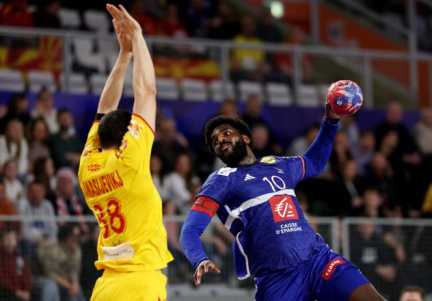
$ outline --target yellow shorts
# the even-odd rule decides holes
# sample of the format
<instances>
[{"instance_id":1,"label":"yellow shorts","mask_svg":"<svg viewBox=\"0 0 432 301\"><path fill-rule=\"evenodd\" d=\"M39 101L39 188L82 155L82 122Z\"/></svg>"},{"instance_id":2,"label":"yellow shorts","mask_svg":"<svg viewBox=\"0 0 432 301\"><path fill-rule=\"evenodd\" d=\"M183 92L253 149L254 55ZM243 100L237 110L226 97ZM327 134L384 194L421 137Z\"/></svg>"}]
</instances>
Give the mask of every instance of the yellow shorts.
<instances>
[{"instance_id":1,"label":"yellow shorts","mask_svg":"<svg viewBox=\"0 0 432 301\"><path fill-rule=\"evenodd\" d=\"M144 271L124 273L105 270L103 275L98 279L92 292L91 301L143 301L166 301L166 287L167 277L160 272L152 271Z\"/></svg>"}]
</instances>

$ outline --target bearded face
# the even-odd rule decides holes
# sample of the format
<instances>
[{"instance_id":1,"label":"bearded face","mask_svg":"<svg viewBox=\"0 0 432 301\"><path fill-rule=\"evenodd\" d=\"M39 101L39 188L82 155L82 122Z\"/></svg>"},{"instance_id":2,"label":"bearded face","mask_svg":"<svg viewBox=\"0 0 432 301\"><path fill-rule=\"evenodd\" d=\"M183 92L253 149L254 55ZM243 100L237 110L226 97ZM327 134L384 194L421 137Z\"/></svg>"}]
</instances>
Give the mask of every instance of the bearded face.
<instances>
[{"instance_id":1,"label":"bearded face","mask_svg":"<svg viewBox=\"0 0 432 301\"><path fill-rule=\"evenodd\" d=\"M247 152L246 144L240 136L240 139L231 140L231 142L226 142L222 143L221 148L221 152L219 156L220 159L228 166L236 166L241 162L239 161L243 160L245 156L246 158Z\"/></svg>"}]
</instances>

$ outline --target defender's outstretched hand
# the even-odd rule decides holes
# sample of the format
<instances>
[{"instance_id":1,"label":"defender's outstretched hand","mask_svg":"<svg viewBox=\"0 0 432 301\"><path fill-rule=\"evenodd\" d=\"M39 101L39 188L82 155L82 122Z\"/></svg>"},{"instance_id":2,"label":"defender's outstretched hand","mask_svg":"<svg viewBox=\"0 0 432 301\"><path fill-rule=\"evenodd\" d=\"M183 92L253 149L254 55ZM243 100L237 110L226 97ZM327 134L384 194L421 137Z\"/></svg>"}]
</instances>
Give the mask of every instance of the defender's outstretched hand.
<instances>
[{"instance_id":1,"label":"defender's outstretched hand","mask_svg":"<svg viewBox=\"0 0 432 301\"><path fill-rule=\"evenodd\" d=\"M212 272L216 274L220 274L221 272L214 263L210 260L203 260L198 266L195 272L194 277L194 281L197 286L201 284L201 278L203 274L210 272Z\"/></svg>"},{"instance_id":2,"label":"defender's outstretched hand","mask_svg":"<svg viewBox=\"0 0 432 301\"><path fill-rule=\"evenodd\" d=\"M117 37L120 46L120 50L127 53L132 53L132 43L130 38L126 33L122 31L119 27L118 21L115 19L112 20L112 21Z\"/></svg>"},{"instance_id":3,"label":"defender's outstretched hand","mask_svg":"<svg viewBox=\"0 0 432 301\"><path fill-rule=\"evenodd\" d=\"M111 15L116 21L118 25L118 27L122 32L126 34L132 39L138 35L142 35L142 31L141 27L137 21L130 15L122 5L119 5L119 8L118 8L110 4L106 5L108 11Z\"/></svg>"}]
</instances>

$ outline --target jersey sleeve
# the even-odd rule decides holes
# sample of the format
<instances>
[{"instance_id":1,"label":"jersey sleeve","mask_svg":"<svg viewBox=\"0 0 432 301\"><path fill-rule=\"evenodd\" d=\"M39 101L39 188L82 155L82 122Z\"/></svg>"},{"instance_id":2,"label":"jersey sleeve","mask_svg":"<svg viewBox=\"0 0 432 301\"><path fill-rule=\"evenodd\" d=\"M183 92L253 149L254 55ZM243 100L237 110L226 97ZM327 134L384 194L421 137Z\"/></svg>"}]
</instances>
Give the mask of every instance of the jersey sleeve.
<instances>
[{"instance_id":1,"label":"jersey sleeve","mask_svg":"<svg viewBox=\"0 0 432 301\"><path fill-rule=\"evenodd\" d=\"M220 206L224 205L226 201L229 189L229 177L218 172L215 172L210 175L201 188L196 198L198 202L201 200L205 203L204 200L211 200L215 202ZM195 208L193 206L192 210Z\"/></svg>"},{"instance_id":2,"label":"jersey sleeve","mask_svg":"<svg viewBox=\"0 0 432 301\"><path fill-rule=\"evenodd\" d=\"M99 152L100 147L101 149L100 140L98 135L98 131L99 125L100 120L95 120L89 132L86 143L85 144L84 149L81 155L80 165L83 161L82 159L86 157L89 153L95 152Z\"/></svg>"},{"instance_id":3,"label":"jersey sleeve","mask_svg":"<svg viewBox=\"0 0 432 301\"><path fill-rule=\"evenodd\" d=\"M305 161L303 157L299 156L294 156L292 157L283 157L279 158L284 162L285 167L288 171L288 173L290 176L293 184L295 185L302 180L305 176Z\"/></svg>"},{"instance_id":4,"label":"jersey sleeve","mask_svg":"<svg viewBox=\"0 0 432 301\"><path fill-rule=\"evenodd\" d=\"M147 172L149 165L152 145L154 141L155 134L151 128L141 116L133 114L131 120L128 130L124 136L120 147L117 153L119 159L125 164L141 172Z\"/></svg>"}]
</instances>

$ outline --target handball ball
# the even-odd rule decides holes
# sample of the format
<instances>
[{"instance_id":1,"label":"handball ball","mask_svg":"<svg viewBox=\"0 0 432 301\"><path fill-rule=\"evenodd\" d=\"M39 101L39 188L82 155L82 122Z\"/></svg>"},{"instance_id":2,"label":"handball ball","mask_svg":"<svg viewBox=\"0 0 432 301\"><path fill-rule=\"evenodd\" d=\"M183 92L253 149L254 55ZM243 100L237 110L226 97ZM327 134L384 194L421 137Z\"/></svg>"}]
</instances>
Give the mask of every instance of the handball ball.
<instances>
[{"instance_id":1,"label":"handball ball","mask_svg":"<svg viewBox=\"0 0 432 301\"><path fill-rule=\"evenodd\" d=\"M351 115L357 112L361 107L363 103L363 96L361 88L354 82L349 80L340 80L330 86L327 92L327 99L334 113L342 116L347 115Z\"/></svg>"}]
</instances>

